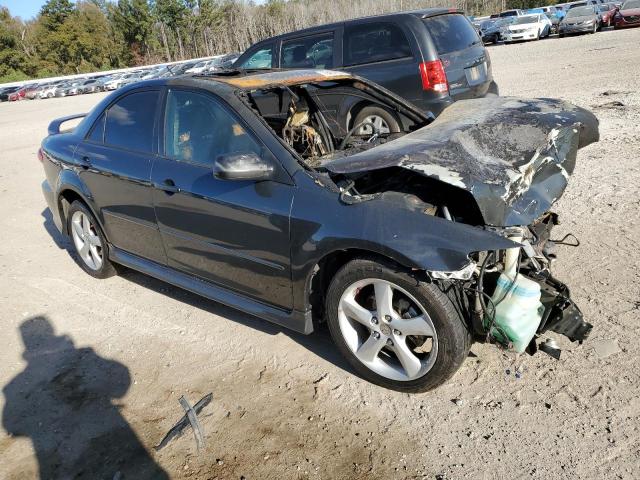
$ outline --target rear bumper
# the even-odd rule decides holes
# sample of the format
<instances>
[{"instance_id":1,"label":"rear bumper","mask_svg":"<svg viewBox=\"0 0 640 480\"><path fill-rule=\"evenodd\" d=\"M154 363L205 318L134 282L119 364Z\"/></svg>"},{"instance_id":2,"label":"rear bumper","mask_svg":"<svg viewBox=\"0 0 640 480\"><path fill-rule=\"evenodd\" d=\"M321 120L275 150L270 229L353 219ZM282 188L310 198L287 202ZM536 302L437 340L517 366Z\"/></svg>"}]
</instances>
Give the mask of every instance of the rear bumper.
<instances>
[{"instance_id":1,"label":"rear bumper","mask_svg":"<svg viewBox=\"0 0 640 480\"><path fill-rule=\"evenodd\" d=\"M60 217L60 213L55 200L55 196L53 191L48 181L44 180L41 186L44 197L48 207L51 212L54 223L57 229L61 232L63 231L62 221Z\"/></svg>"},{"instance_id":2,"label":"rear bumper","mask_svg":"<svg viewBox=\"0 0 640 480\"><path fill-rule=\"evenodd\" d=\"M427 100L419 99L413 100L412 103L422 110L426 112L430 111L433 115L437 117L443 110L454 102L453 98L448 96L438 99Z\"/></svg>"}]
</instances>

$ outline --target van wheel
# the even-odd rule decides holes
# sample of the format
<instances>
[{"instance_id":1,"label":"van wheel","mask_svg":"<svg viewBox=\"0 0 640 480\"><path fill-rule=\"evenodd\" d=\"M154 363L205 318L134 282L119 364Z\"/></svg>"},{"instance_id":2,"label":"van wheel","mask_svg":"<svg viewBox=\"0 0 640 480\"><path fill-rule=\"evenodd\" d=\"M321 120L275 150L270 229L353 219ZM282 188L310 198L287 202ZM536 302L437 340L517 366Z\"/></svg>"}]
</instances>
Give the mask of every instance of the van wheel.
<instances>
[{"instance_id":1,"label":"van wheel","mask_svg":"<svg viewBox=\"0 0 640 480\"><path fill-rule=\"evenodd\" d=\"M368 259L356 259L345 264L336 274L332 280L327 293L325 315L331 335L337 347L358 374L368 381L390 389L405 392L423 392L433 389L447 381L458 369L467 357L471 342L471 336L458 311L448 296L433 284L421 282L403 270L392 265Z\"/></svg>"},{"instance_id":2,"label":"van wheel","mask_svg":"<svg viewBox=\"0 0 640 480\"><path fill-rule=\"evenodd\" d=\"M355 131L355 135L366 136L373 135L375 130L380 134L398 133L401 130L399 124L395 117L389 112L383 108L375 106L367 106L358 113L353 123L354 126L367 122Z\"/></svg>"},{"instance_id":3,"label":"van wheel","mask_svg":"<svg viewBox=\"0 0 640 480\"><path fill-rule=\"evenodd\" d=\"M117 273L113 264L109 261L108 254L108 244L100 227L97 221L91 212L84 203L77 200L70 205L67 219L68 223L67 227L73 243L76 263L87 273L93 277L102 279L110 277Z\"/></svg>"}]
</instances>

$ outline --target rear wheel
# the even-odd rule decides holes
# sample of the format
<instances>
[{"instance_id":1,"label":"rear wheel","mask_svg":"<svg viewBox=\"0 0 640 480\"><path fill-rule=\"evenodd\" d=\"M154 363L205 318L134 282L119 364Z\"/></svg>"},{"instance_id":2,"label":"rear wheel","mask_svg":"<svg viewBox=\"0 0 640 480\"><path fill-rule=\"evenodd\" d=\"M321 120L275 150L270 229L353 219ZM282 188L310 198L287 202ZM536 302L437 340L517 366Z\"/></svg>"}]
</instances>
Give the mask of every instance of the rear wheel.
<instances>
[{"instance_id":1,"label":"rear wheel","mask_svg":"<svg viewBox=\"0 0 640 480\"><path fill-rule=\"evenodd\" d=\"M74 257L79 266L90 275L96 278L109 278L117 273L115 268L108 258L108 244L96 219L84 203L76 200L71 204L68 214L68 230L70 234L74 248Z\"/></svg>"},{"instance_id":2,"label":"rear wheel","mask_svg":"<svg viewBox=\"0 0 640 480\"><path fill-rule=\"evenodd\" d=\"M365 136L369 136L376 132L383 134L396 133L400 131L400 127L398 122L392 114L383 108L375 106L367 106L358 113L353 123L354 127L363 124L355 132L356 135Z\"/></svg>"},{"instance_id":3,"label":"rear wheel","mask_svg":"<svg viewBox=\"0 0 640 480\"><path fill-rule=\"evenodd\" d=\"M423 392L439 386L451 377L460 367L470 349L471 337L458 312L448 297L435 285L421 282L406 272L393 266L366 259L357 259L346 264L335 274L328 291L326 301L326 318L332 338L340 351L360 376L369 381L387 388L405 392Z\"/></svg>"}]
</instances>

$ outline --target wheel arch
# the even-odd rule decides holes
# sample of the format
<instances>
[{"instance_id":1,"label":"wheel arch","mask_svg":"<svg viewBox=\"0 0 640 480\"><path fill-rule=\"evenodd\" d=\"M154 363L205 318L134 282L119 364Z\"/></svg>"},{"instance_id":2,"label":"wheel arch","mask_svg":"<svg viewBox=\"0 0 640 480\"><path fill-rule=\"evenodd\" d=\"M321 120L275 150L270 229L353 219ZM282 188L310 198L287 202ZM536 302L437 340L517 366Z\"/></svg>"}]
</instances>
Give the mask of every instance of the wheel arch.
<instances>
[{"instance_id":1,"label":"wheel arch","mask_svg":"<svg viewBox=\"0 0 640 480\"><path fill-rule=\"evenodd\" d=\"M376 102L372 100L362 99L362 100L354 103L345 114L345 118L347 119L347 131L351 130L355 125L355 119L358 115L363 109L371 106L373 107L377 107L384 110L395 119L398 124L402 127L402 122L397 113L381 104Z\"/></svg>"},{"instance_id":2,"label":"wheel arch","mask_svg":"<svg viewBox=\"0 0 640 480\"><path fill-rule=\"evenodd\" d=\"M69 209L72 203L77 200L83 203L90 211L99 224L106 238L106 233L100 217L98 216L93 204L93 202L89 201L88 196L82 192L82 190L75 185L65 184L60 187L56 198L56 202L62 226L62 233L68 236L68 220L67 220Z\"/></svg>"},{"instance_id":3,"label":"wheel arch","mask_svg":"<svg viewBox=\"0 0 640 480\"><path fill-rule=\"evenodd\" d=\"M305 281L304 298L307 305L311 310L314 322L324 323L324 303L327 291L332 280L338 270L351 261L357 259L370 259L408 272L414 269L400 263L392 257L374 251L356 247L334 250L321 257L309 272ZM423 270L414 270L415 274L421 276L424 281L429 281L429 278Z\"/></svg>"}]
</instances>

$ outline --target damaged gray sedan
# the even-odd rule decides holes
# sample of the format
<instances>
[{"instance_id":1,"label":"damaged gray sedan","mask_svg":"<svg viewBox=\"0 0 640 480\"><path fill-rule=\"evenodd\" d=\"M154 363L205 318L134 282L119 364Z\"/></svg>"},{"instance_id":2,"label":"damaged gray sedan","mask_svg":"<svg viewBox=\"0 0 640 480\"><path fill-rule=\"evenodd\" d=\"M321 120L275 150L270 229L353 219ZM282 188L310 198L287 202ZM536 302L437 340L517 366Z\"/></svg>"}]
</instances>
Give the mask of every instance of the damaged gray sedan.
<instances>
[{"instance_id":1,"label":"damaged gray sedan","mask_svg":"<svg viewBox=\"0 0 640 480\"><path fill-rule=\"evenodd\" d=\"M598 122L590 112L559 100L498 97L460 101L447 108L436 120L378 85L348 74L319 69L260 73L230 72L215 76L193 76L151 81L125 87L98 105L72 133L59 133L63 119L52 123L41 152L47 178L42 187L58 227L73 237L78 264L88 273L101 279L115 272L113 263L127 266L302 333L310 333L325 321L337 346L358 374L374 383L400 391L417 392L435 388L453 375L463 362L473 341L489 341L516 352L536 352L540 335L551 330L581 343L591 331L565 285L550 273L557 245L572 242L553 239L552 230L559 218L551 209L567 186L580 148L598 140ZM122 145L111 151L112 142L131 142L148 135L150 154L146 163ZM394 121L384 126L366 114L383 108ZM121 118L136 137L115 135Z\"/></svg>"}]
</instances>

